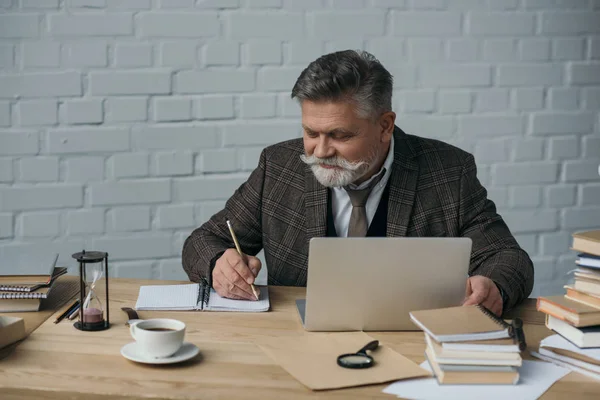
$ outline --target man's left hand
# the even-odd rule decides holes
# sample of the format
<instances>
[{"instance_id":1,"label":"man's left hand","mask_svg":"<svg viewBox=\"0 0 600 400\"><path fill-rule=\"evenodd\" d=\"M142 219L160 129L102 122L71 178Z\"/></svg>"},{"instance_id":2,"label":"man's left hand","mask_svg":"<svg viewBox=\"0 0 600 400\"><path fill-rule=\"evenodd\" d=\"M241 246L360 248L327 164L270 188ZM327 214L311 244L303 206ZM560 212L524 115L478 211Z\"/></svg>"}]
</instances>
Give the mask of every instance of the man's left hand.
<instances>
[{"instance_id":1,"label":"man's left hand","mask_svg":"<svg viewBox=\"0 0 600 400\"><path fill-rule=\"evenodd\" d=\"M466 287L465 298L462 305L473 305L480 304L493 312L500 317L503 309L503 301L498 288L494 282L489 278L482 276L476 276L478 275L468 278Z\"/></svg>"}]
</instances>

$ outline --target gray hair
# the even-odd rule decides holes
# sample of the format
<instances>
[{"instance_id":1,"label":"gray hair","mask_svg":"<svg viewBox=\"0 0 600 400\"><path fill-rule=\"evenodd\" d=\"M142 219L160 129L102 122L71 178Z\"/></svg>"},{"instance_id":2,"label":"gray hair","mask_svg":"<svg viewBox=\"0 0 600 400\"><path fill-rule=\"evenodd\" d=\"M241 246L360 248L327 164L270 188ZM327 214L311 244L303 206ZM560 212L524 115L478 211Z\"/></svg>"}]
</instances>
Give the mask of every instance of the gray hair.
<instances>
[{"instance_id":1,"label":"gray hair","mask_svg":"<svg viewBox=\"0 0 600 400\"><path fill-rule=\"evenodd\" d=\"M324 55L309 64L307 68L302 71L293 88L291 98L297 98L300 102L307 100L316 102L321 101L352 101L355 105L357 114L361 118L376 118L382 113L392 110L391 101L392 97L393 77L373 55L365 51L355 50L345 50Z\"/></svg>"}]
</instances>

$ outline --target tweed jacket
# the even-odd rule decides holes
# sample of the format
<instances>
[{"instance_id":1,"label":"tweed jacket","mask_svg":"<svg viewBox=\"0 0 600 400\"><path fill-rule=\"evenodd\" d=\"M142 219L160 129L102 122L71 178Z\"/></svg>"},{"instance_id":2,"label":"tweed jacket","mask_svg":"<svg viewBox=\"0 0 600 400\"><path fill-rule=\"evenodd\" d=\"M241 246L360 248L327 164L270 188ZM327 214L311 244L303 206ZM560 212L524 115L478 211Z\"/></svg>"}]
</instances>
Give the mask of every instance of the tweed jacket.
<instances>
[{"instance_id":1,"label":"tweed jacket","mask_svg":"<svg viewBox=\"0 0 600 400\"><path fill-rule=\"evenodd\" d=\"M519 246L477 178L475 161L471 154L443 142L406 134L396 126L394 133L394 159L390 177L386 237L468 237L473 240L469 274L487 276L501 287L508 299L503 309L508 310L529 295L533 286L534 271L530 257ZM266 148L262 152L258 166L227 202L224 209L191 233L184 243L182 258L183 266L191 281L206 279L210 282L215 261L225 250L234 246L226 224L227 219L231 220L243 253L255 255L263 248L268 271L268 284L273 285L306 286L309 239L326 236L328 189L317 181L310 168L301 161L299 156L304 153L302 139L293 139Z\"/></svg>"}]
</instances>

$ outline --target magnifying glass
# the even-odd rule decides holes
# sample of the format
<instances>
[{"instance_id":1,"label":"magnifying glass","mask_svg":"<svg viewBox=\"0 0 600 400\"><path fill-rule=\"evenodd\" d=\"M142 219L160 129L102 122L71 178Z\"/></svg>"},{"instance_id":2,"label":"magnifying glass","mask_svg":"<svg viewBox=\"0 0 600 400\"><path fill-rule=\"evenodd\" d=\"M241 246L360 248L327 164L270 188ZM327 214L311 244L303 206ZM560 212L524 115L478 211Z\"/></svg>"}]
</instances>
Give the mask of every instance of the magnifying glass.
<instances>
[{"instance_id":1,"label":"magnifying glass","mask_svg":"<svg viewBox=\"0 0 600 400\"><path fill-rule=\"evenodd\" d=\"M370 342L362 348L355 353L351 353L345 354L338 356L337 361L338 365L345 368L358 369L368 368L374 365L374 361L371 356L367 354L367 351L372 351L376 349L379 345L379 340L375 340Z\"/></svg>"}]
</instances>

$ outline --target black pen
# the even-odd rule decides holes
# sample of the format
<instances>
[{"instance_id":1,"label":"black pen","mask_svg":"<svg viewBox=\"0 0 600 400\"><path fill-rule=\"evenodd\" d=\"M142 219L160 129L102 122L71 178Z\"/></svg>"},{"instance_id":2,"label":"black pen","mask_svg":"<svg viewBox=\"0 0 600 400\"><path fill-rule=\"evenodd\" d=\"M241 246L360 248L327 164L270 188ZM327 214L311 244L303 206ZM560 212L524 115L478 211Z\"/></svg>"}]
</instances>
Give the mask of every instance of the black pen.
<instances>
[{"instance_id":1,"label":"black pen","mask_svg":"<svg viewBox=\"0 0 600 400\"><path fill-rule=\"evenodd\" d=\"M73 304L58 317L55 319L54 323L56 324L58 323L68 315L70 314L70 313L74 308L79 306L79 300L76 300Z\"/></svg>"}]
</instances>

